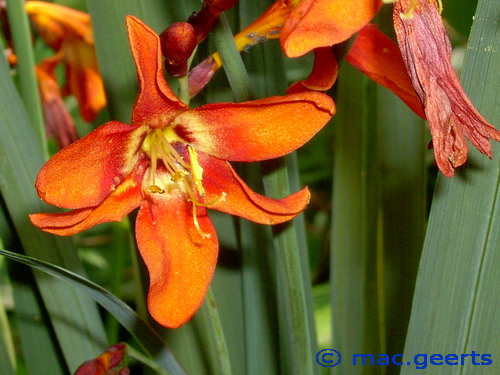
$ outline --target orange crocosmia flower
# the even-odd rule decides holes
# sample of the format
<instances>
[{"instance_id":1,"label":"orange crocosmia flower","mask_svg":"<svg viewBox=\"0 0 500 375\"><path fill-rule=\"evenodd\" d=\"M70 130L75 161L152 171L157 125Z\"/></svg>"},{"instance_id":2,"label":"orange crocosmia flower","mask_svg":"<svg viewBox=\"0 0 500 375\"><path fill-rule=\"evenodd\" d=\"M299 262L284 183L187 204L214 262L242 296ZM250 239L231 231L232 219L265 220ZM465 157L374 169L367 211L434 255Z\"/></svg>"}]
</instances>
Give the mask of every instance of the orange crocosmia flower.
<instances>
[{"instance_id":1,"label":"orange crocosmia flower","mask_svg":"<svg viewBox=\"0 0 500 375\"><path fill-rule=\"evenodd\" d=\"M124 359L126 350L126 344L122 343L118 343L108 348L103 354L96 358L88 361L83 364L75 371L74 375L110 375L114 374L119 375L129 375L131 371L126 367L121 367L117 368Z\"/></svg>"},{"instance_id":2,"label":"orange crocosmia flower","mask_svg":"<svg viewBox=\"0 0 500 375\"><path fill-rule=\"evenodd\" d=\"M441 171L447 176L453 176L455 168L465 163L467 159L467 148L466 137L482 153L492 157L490 138L500 142L500 132L485 120L475 108L465 93L451 64L452 49L441 19L436 0L401 0L394 3L393 19L400 50L414 88L421 101L430 127L436 162Z\"/></svg>"},{"instance_id":3,"label":"orange crocosmia flower","mask_svg":"<svg viewBox=\"0 0 500 375\"><path fill-rule=\"evenodd\" d=\"M105 95L102 80L98 71L93 34L91 26L90 16L86 13L56 4L40 1L26 1L25 9L43 40L57 52L66 67L67 91L75 96L79 104L81 114L85 121L90 122L94 120L98 113L106 104Z\"/></svg>"},{"instance_id":4,"label":"orange crocosmia flower","mask_svg":"<svg viewBox=\"0 0 500 375\"><path fill-rule=\"evenodd\" d=\"M227 161L258 161L282 156L300 147L325 125L334 113L334 102L324 94L313 92L274 97L241 103L216 103L190 109L173 94L163 77L159 37L136 17L129 16L126 21L130 43L138 74L140 89L133 111L131 125L115 121L107 123L55 155L40 171L36 184L39 196L48 203L75 210L57 214L36 214L29 216L35 225L48 232L61 235L72 235L99 223L120 220L132 210L140 206L136 224L136 235L139 250L149 270L150 284L148 299L149 311L158 322L169 327L178 327L189 319L202 303L216 264L219 242L205 208L209 208L240 216L261 224L276 224L290 220L304 209L311 197L307 188L280 200L264 197L252 191L240 178Z\"/></svg>"}]
</instances>

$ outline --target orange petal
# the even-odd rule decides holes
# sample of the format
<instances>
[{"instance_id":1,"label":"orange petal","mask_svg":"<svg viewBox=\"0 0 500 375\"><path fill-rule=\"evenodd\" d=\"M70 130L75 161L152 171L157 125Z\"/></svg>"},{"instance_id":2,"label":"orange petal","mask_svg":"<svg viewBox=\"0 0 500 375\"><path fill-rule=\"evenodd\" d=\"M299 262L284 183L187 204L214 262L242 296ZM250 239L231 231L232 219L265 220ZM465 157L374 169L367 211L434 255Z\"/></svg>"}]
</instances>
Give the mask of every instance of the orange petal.
<instances>
[{"instance_id":1,"label":"orange petal","mask_svg":"<svg viewBox=\"0 0 500 375\"><path fill-rule=\"evenodd\" d=\"M75 234L101 223L113 221L121 221L126 215L139 206L142 198L141 191L141 184L145 169L144 165L134 169L132 174L122 181L110 195L100 204L96 207L86 208L63 213L42 213L30 215L30 219L34 225L43 230L50 233L63 236L67 236Z\"/></svg>"},{"instance_id":2,"label":"orange petal","mask_svg":"<svg viewBox=\"0 0 500 375\"><path fill-rule=\"evenodd\" d=\"M53 156L41 169L37 178L36 185L39 196L47 203L66 208L84 208L98 205L108 196L131 170L137 160L137 151L142 134L133 131L138 128L115 121L111 121L100 127L81 139L73 143Z\"/></svg>"},{"instance_id":3,"label":"orange petal","mask_svg":"<svg viewBox=\"0 0 500 375\"><path fill-rule=\"evenodd\" d=\"M331 88L337 79L338 73L338 66L336 58L331 47L322 47L314 50L315 56L313 69L307 80L304 80L293 83L287 90L287 94L301 92L310 90L319 91L325 91Z\"/></svg>"},{"instance_id":4,"label":"orange petal","mask_svg":"<svg viewBox=\"0 0 500 375\"><path fill-rule=\"evenodd\" d=\"M244 218L262 224L278 224L290 220L304 210L310 199L310 194L307 188L304 189L283 199L274 199L266 197L256 193L244 183L236 173L229 163L203 154L199 152L199 161L204 170L203 184L206 194L204 202L218 202L208 207Z\"/></svg>"},{"instance_id":5,"label":"orange petal","mask_svg":"<svg viewBox=\"0 0 500 375\"><path fill-rule=\"evenodd\" d=\"M253 101L238 103L218 103L208 104L183 113L174 120L175 131L186 139L190 140L196 149L222 159L236 161L257 161L280 157L295 150L304 144L324 126L334 113L335 109L334 103L330 97L321 93L313 92L307 92L282 96L277 96Z\"/></svg>"},{"instance_id":6,"label":"orange petal","mask_svg":"<svg viewBox=\"0 0 500 375\"><path fill-rule=\"evenodd\" d=\"M202 231L211 237L203 238L195 227L192 212L192 206L178 190L167 194L152 196L143 202L137 217L136 230L137 243L142 257L148 268L150 279L150 285L148 297L148 309L154 319L164 326L175 328L185 323L198 309L202 303L213 275L217 259L218 249L218 241L212 224L204 209L199 208L197 218Z\"/></svg>"},{"instance_id":7,"label":"orange petal","mask_svg":"<svg viewBox=\"0 0 500 375\"><path fill-rule=\"evenodd\" d=\"M379 0L302 0L292 12L281 32L281 41L282 49L288 57L295 57L300 56L316 48L330 46L340 43L346 40L370 21L378 11L383 3Z\"/></svg>"},{"instance_id":8,"label":"orange petal","mask_svg":"<svg viewBox=\"0 0 500 375\"><path fill-rule=\"evenodd\" d=\"M147 122L150 127L160 127L164 126L178 113L187 109L187 106L178 99L169 87L163 76L162 63L162 57L160 47L160 41L158 35L138 18L131 16L127 16L127 27L130 44L136 67L140 86L140 90L135 105L132 116L132 124Z\"/></svg>"},{"instance_id":9,"label":"orange petal","mask_svg":"<svg viewBox=\"0 0 500 375\"><path fill-rule=\"evenodd\" d=\"M425 119L426 117L420 99L417 94L408 75L403 59L396 44L382 32L377 29L375 25L368 25L361 30L355 40L346 58L348 62L379 84L387 88L392 91L404 101L417 115Z\"/></svg>"}]
</instances>

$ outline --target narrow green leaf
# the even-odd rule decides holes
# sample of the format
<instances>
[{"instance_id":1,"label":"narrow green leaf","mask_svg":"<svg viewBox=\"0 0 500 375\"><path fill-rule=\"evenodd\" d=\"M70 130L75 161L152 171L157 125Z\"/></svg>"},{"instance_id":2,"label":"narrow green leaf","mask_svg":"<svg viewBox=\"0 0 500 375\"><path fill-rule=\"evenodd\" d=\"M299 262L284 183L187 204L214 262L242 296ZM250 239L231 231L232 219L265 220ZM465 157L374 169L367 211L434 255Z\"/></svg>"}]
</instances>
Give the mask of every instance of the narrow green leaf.
<instances>
[{"instance_id":1,"label":"narrow green leaf","mask_svg":"<svg viewBox=\"0 0 500 375\"><path fill-rule=\"evenodd\" d=\"M349 359L352 354L361 352L380 353L381 347L380 315L379 256L379 183L378 156L374 149L377 137L377 129L373 126L375 113L374 96L368 89L367 79L347 64L343 64L338 78L336 103L339 109L333 121L334 129L334 171L332 209L331 280L333 327L333 346ZM383 368L359 368L359 373L383 373ZM350 374L347 367L338 367L339 374Z\"/></svg>"},{"instance_id":2,"label":"narrow green leaf","mask_svg":"<svg viewBox=\"0 0 500 375\"><path fill-rule=\"evenodd\" d=\"M32 40L28 17L24 9L24 0L9 0L7 3L7 8L9 23L11 30L15 52L18 58L17 70L21 96L28 112L31 122L34 127L35 133L41 145L46 145L46 137L45 128L37 80L34 68L35 64L32 46Z\"/></svg>"},{"instance_id":3,"label":"narrow green leaf","mask_svg":"<svg viewBox=\"0 0 500 375\"><path fill-rule=\"evenodd\" d=\"M0 254L21 263L37 269L46 273L82 290L116 317L119 322L130 332L148 355L155 359L158 365L174 374L184 374L185 372L173 356L162 339L150 325L143 320L127 305L122 301L107 291L96 284L80 276L61 267L30 257L17 254L6 250L0 249Z\"/></svg>"},{"instance_id":4,"label":"narrow green leaf","mask_svg":"<svg viewBox=\"0 0 500 375\"><path fill-rule=\"evenodd\" d=\"M500 272L499 246L500 220L500 170L499 165L500 147L497 142L493 146L494 159L490 160L475 150L470 150L468 166L458 170L455 177L451 179L439 176L435 192L419 272L404 355L410 361L416 353L458 354L460 360L457 366L449 366L442 372L466 374L492 374L500 372L500 363L497 359L500 354L500 300L498 296L498 276ZM500 86L500 54L496 53L500 47L500 35L497 30L500 19L500 3L495 0L481 0L478 6L463 68L462 79L465 90L482 114L494 124L500 124L497 93ZM472 358L473 351L477 354L491 354L492 364L485 363L481 357ZM411 374L420 372L413 366L404 366L401 374Z\"/></svg>"},{"instance_id":5,"label":"narrow green leaf","mask_svg":"<svg viewBox=\"0 0 500 375\"><path fill-rule=\"evenodd\" d=\"M5 293L9 284L6 275L6 270L4 258L0 256L0 373L7 375L15 374L15 368L16 360L14 350L14 343L9 321L7 315L5 304L7 297ZM3 246L1 238L0 239L0 246Z\"/></svg>"},{"instance_id":6,"label":"narrow green leaf","mask_svg":"<svg viewBox=\"0 0 500 375\"><path fill-rule=\"evenodd\" d=\"M223 66L234 96L238 102L249 100L254 97L250 89L249 78L245 67L238 50L233 40L233 36L226 18L224 14L222 14L213 32L215 44L224 64Z\"/></svg>"}]
</instances>

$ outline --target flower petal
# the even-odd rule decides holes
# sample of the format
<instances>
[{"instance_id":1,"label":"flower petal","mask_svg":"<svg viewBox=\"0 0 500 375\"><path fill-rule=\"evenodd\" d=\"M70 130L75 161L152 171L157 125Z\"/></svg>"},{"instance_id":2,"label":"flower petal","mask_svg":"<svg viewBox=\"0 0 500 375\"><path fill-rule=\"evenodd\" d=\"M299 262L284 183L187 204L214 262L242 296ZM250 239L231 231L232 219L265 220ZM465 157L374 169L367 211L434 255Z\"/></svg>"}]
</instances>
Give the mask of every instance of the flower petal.
<instances>
[{"instance_id":1,"label":"flower petal","mask_svg":"<svg viewBox=\"0 0 500 375\"><path fill-rule=\"evenodd\" d=\"M197 219L202 231L211 237L203 238L195 227L192 212L192 205L178 190L171 193L151 196L143 202L137 217L136 230L137 241L139 250L148 268L150 279L150 285L148 297L148 309L154 319L164 326L175 328L185 323L195 313L202 303L215 269L218 252L218 242L215 231L209 218L203 208L198 209Z\"/></svg>"},{"instance_id":2,"label":"flower petal","mask_svg":"<svg viewBox=\"0 0 500 375\"><path fill-rule=\"evenodd\" d=\"M115 121L111 121L100 127L57 153L42 167L37 178L36 185L39 196L49 204L67 208L83 208L96 206L102 202L131 170L137 159L137 152L141 138L139 132L133 132L138 128Z\"/></svg>"},{"instance_id":3,"label":"flower petal","mask_svg":"<svg viewBox=\"0 0 500 375\"><path fill-rule=\"evenodd\" d=\"M319 91L325 91L331 88L337 79L338 73L338 63L331 47L321 47L314 50L315 56L313 70L307 79L293 83L287 90L287 94L302 92L310 90Z\"/></svg>"},{"instance_id":4,"label":"flower petal","mask_svg":"<svg viewBox=\"0 0 500 375\"><path fill-rule=\"evenodd\" d=\"M316 48L330 46L340 43L346 40L370 21L378 11L383 3L379 0L302 0L291 13L281 32L281 41L282 49L288 57L295 57L300 56Z\"/></svg>"},{"instance_id":5,"label":"flower petal","mask_svg":"<svg viewBox=\"0 0 500 375\"><path fill-rule=\"evenodd\" d=\"M290 220L304 210L310 199L310 194L307 188L304 189L283 199L274 199L263 196L251 190L241 179L236 173L229 163L201 153L199 153L199 161L204 170L203 185L205 189L205 202L218 202L212 205L209 204L209 208L221 211L244 218L262 224L278 224Z\"/></svg>"},{"instance_id":6,"label":"flower petal","mask_svg":"<svg viewBox=\"0 0 500 375\"><path fill-rule=\"evenodd\" d=\"M146 163L142 163L142 165L134 170L103 202L96 207L85 208L63 213L40 213L30 215L30 219L34 225L43 230L50 233L63 236L67 236L75 234L101 223L113 221L121 221L126 215L139 206L142 198L141 189L141 184L146 168Z\"/></svg>"},{"instance_id":7,"label":"flower petal","mask_svg":"<svg viewBox=\"0 0 500 375\"><path fill-rule=\"evenodd\" d=\"M402 100L419 116L425 119L426 117L420 99L414 89L398 47L393 41L382 32L377 29L375 25L367 25L360 31L353 44L346 58L348 62L376 82L394 92Z\"/></svg>"},{"instance_id":8,"label":"flower petal","mask_svg":"<svg viewBox=\"0 0 500 375\"><path fill-rule=\"evenodd\" d=\"M264 99L239 103L218 103L208 104L180 114L174 121L175 130L179 135L193 144L194 148L221 159L236 161L256 161L279 157L291 152L303 145L325 125L334 113L335 107L330 97L321 93L313 92L306 92L292 95L271 97Z\"/></svg>"},{"instance_id":9,"label":"flower petal","mask_svg":"<svg viewBox=\"0 0 500 375\"><path fill-rule=\"evenodd\" d=\"M186 110L187 106L178 99L169 87L165 80L163 75L160 42L158 35L138 18L131 16L127 16L127 27L130 44L136 67L140 86L140 90L135 105L132 116L132 124L147 122L149 126L153 127L158 126L163 126L168 123L171 118L181 111Z\"/></svg>"}]
</instances>

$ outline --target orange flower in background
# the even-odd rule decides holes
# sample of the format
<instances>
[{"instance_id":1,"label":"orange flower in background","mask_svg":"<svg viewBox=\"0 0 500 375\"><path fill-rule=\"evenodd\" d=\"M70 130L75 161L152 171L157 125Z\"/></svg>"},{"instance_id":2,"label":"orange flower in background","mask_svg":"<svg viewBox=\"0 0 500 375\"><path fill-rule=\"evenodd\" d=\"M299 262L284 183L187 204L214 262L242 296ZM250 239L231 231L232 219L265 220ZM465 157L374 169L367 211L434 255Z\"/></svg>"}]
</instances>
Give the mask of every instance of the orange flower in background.
<instances>
[{"instance_id":1,"label":"orange flower in background","mask_svg":"<svg viewBox=\"0 0 500 375\"><path fill-rule=\"evenodd\" d=\"M106 104L105 95L102 80L98 71L93 35L91 27L90 16L86 13L55 4L41 1L26 1L25 9L43 40L57 52L56 57L66 66L66 91L74 95L78 102L81 114L85 121L90 122L94 120L98 113Z\"/></svg>"},{"instance_id":2,"label":"orange flower in background","mask_svg":"<svg viewBox=\"0 0 500 375\"><path fill-rule=\"evenodd\" d=\"M48 232L60 235L71 235L103 222L120 220L135 208L140 207L136 224L136 234L139 250L149 270L150 282L148 305L151 315L161 324L174 328L186 322L201 305L215 268L219 242L205 208L226 212L263 224L276 224L290 220L302 211L308 203L310 195L307 188L280 200L264 197L252 191L240 178L227 161L257 161L280 157L300 147L325 125L334 113L334 104L328 96L315 92L295 94L240 103L216 103L190 109L173 94L163 77L159 38L152 30L135 17L129 16L127 22L130 43L139 79L140 89L132 117L132 126L112 120L58 153L41 169L36 184L39 196L48 203L74 210L57 214L34 214L29 217L36 226Z\"/></svg>"},{"instance_id":3,"label":"orange flower in background","mask_svg":"<svg viewBox=\"0 0 500 375\"><path fill-rule=\"evenodd\" d=\"M345 41L358 31L374 17L382 5L382 0L279 0L274 3L257 19L236 35L234 39L239 51L247 50L254 45L270 39L280 38L282 50L289 57L296 57L301 56L311 51L315 50L315 62L312 72L307 80L296 82L288 92L296 92L308 90L315 90L324 91L332 87L336 79L338 71L337 61L330 47ZM190 77L190 94L194 96L207 84L216 70L223 65L219 55L215 53L192 70Z\"/></svg>"},{"instance_id":4,"label":"orange flower in background","mask_svg":"<svg viewBox=\"0 0 500 375\"><path fill-rule=\"evenodd\" d=\"M492 157L490 138L500 142L500 132L485 120L475 108L465 93L451 64L452 48L441 19L436 0L401 0L394 3L393 19L400 50L409 75L416 92L422 103L431 132L436 162L441 171L447 176L453 176L455 168L465 163L467 159L467 148L466 137L482 153Z\"/></svg>"}]
</instances>

